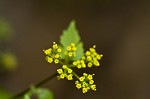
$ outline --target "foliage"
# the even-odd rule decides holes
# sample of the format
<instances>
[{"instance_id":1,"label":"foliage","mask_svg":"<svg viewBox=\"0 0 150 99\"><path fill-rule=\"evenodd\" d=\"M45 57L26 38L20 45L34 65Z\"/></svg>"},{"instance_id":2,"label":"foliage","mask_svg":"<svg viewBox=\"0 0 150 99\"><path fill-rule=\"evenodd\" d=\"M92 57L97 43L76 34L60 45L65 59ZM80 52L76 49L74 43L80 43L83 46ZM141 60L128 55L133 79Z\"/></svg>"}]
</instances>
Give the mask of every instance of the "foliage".
<instances>
[{"instance_id":1,"label":"foliage","mask_svg":"<svg viewBox=\"0 0 150 99\"><path fill-rule=\"evenodd\" d=\"M32 95L38 96L36 97L39 99L55 99L53 97L53 93L49 90L45 88L36 88L33 86L32 86L30 91L24 95L24 99L31 99Z\"/></svg>"},{"instance_id":2,"label":"foliage","mask_svg":"<svg viewBox=\"0 0 150 99\"><path fill-rule=\"evenodd\" d=\"M83 43L80 41L80 37L75 25L75 21L72 21L67 29L68 30L64 30L62 35L60 37L60 43L62 46L62 48L65 52L67 47L67 46L72 43L74 43L75 44L77 48L76 52L76 56L71 58L73 59L71 60L76 60L81 58L83 56L84 52L82 51L84 51L83 47ZM62 57L60 58L64 59L65 57L62 53Z\"/></svg>"}]
</instances>

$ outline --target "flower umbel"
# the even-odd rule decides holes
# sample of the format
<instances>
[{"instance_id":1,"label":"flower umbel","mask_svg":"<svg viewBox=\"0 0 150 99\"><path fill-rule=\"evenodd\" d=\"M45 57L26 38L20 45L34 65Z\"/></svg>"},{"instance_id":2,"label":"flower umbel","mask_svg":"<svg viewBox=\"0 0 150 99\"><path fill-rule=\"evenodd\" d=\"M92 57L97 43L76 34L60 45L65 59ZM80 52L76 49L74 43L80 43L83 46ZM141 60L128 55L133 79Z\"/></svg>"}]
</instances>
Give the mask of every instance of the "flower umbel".
<instances>
[{"instance_id":1,"label":"flower umbel","mask_svg":"<svg viewBox=\"0 0 150 99\"><path fill-rule=\"evenodd\" d=\"M60 38L60 45L59 45L54 42L53 43L52 47L46 50L44 50L45 55L46 53L46 58L47 62L52 63L59 64L57 63L61 64L61 66L58 70L57 68L57 76L58 80L61 79L73 80L75 78L78 80L76 81L75 82L76 86L78 89L82 89L82 92L85 93L89 91L90 90L96 91L96 85L94 84L93 75L95 74L91 74L83 73L83 76L78 76L73 69L73 68L82 69L89 67L96 67L100 66L100 61L103 55L102 54L98 54L96 50L96 45L92 45L94 46L88 49L90 50L84 52L83 44L84 43L80 41L80 37L78 34L78 32L75 26L75 22L71 22L67 30L64 30L64 31Z\"/></svg>"},{"instance_id":2,"label":"flower umbel","mask_svg":"<svg viewBox=\"0 0 150 99\"><path fill-rule=\"evenodd\" d=\"M90 75L92 74L83 73L83 76L80 77L79 80L78 80L75 82L76 86L78 89L82 89L82 92L85 93L89 91L90 89L94 91L96 91L96 85L94 84L93 75L95 74Z\"/></svg>"},{"instance_id":3,"label":"flower umbel","mask_svg":"<svg viewBox=\"0 0 150 99\"><path fill-rule=\"evenodd\" d=\"M46 55L46 58L47 62L52 63L53 62L57 64L57 62L58 64L61 57L61 54L59 54L63 51L62 50L54 41L53 44L52 48L46 49L48 50L43 50Z\"/></svg>"},{"instance_id":4,"label":"flower umbel","mask_svg":"<svg viewBox=\"0 0 150 99\"><path fill-rule=\"evenodd\" d=\"M90 89L94 91L96 91L96 85L94 83L93 76L94 74L90 75L92 74L83 73L83 76L79 77L72 69L72 67L77 67L78 69L83 68L95 66L99 66L100 65L99 61L103 55L97 53L95 48L96 48L95 44L92 48L89 48L89 50L85 52L85 54L80 58L82 59L76 60L72 62L67 61L67 64L65 61L64 63L62 62L63 63L62 68L58 69L57 70L57 71L59 75L57 76L58 80L61 79L73 80L73 76L77 78L79 80L75 81L76 86L78 89L82 89L82 92L85 93L89 91ZM54 60L54 64L55 62L56 64L60 62L62 49L54 42L53 41L53 45L52 48L50 48L46 50L44 50L44 52L46 55L46 60L50 63L52 63ZM71 44L67 46L66 51L64 53L65 56L71 58L71 57L75 57L76 56L76 52L77 48L74 43L71 43Z\"/></svg>"},{"instance_id":5,"label":"flower umbel","mask_svg":"<svg viewBox=\"0 0 150 99\"><path fill-rule=\"evenodd\" d=\"M88 67L92 67L93 65L96 66L100 66L99 60L101 60L102 55L103 57L102 53L101 55L97 53L95 48L97 47L94 45L93 48L90 48L89 51L86 51L84 56L81 56L83 57L79 60L73 62L73 65L77 67L78 69Z\"/></svg>"},{"instance_id":6,"label":"flower umbel","mask_svg":"<svg viewBox=\"0 0 150 99\"><path fill-rule=\"evenodd\" d=\"M62 68L58 69L57 70L58 74L60 75L56 77L59 79L62 79L67 78L67 80L73 80L73 78L72 69L68 68L67 65L63 65Z\"/></svg>"}]
</instances>

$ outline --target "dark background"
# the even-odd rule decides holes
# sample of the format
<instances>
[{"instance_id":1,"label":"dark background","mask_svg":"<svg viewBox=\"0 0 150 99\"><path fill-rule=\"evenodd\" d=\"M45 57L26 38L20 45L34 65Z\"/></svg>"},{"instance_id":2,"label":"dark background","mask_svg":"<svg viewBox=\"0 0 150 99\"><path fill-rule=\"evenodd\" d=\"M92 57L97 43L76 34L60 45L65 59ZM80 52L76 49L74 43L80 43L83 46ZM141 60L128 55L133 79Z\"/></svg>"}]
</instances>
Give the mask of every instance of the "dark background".
<instances>
[{"instance_id":1,"label":"dark background","mask_svg":"<svg viewBox=\"0 0 150 99\"><path fill-rule=\"evenodd\" d=\"M135 1L129 0L52 0L0 0L0 17L2 17L10 23L14 31L13 30L14 37L8 45L12 52L16 54L18 61L18 67L16 71L10 73L6 73L1 76L0 80L0 84L15 94L23 90L32 84L36 83L54 73L59 66L53 64L53 65L46 62L45 57L42 50L47 48L51 46L53 41L59 42L59 37L64 29L68 26L69 22L73 19L76 20L78 30L79 30L85 49L87 49L96 43L98 52L104 55L101 62L101 67L89 69L86 71L89 73L95 73L95 81L98 90L95 92L90 91L90 92L86 94L82 94L81 91L76 89L74 83L69 81L63 80L58 81L54 79L43 86L50 88L54 93L56 99L124 99L150 99L150 40L150 2L147 0L139 0ZM79 73L84 71L80 70Z\"/></svg>"}]
</instances>

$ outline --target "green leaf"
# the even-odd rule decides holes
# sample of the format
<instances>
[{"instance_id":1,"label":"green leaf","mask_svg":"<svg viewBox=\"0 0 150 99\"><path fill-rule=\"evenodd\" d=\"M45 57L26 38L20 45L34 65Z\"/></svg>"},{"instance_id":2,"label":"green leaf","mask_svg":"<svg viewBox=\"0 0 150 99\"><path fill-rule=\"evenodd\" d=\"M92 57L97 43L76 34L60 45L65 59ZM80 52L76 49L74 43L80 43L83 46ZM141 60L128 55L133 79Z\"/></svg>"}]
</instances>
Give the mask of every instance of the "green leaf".
<instances>
[{"instance_id":1,"label":"green leaf","mask_svg":"<svg viewBox=\"0 0 150 99\"><path fill-rule=\"evenodd\" d=\"M54 99L53 94L51 91L45 88L37 88L33 86L31 86L29 91L25 94L23 99L31 99L31 98L33 95L37 97L37 99Z\"/></svg>"},{"instance_id":2,"label":"green leaf","mask_svg":"<svg viewBox=\"0 0 150 99\"><path fill-rule=\"evenodd\" d=\"M63 33L60 37L60 43L62 46L63 52L66 51L66 47L72 43L75 43L77 47L77 52L76 50L77 54L76 52L76 57L75 57L70 60L76 60L81 58L84 54L83 44L80 40L80 37L77 29L76 28L75 21L71 21L67 29L63 31ZM66 58L65 57L62 52L62 59Z\"/></svg>"},{"instance_id":3,"label":"green leaf","mask_svg":"<svg viewBox=\"0 0 150 99\"><path fill-rule=\"evenodd\" d=\"M45 88L37 88L35 94L37 94L38 99L54 99L53 94L51 91Z\"/></svg>"},{"instance_id":4,"label":"green leaf","mask_svg":"<svg viewBox=\"0 0 150 99\"><path fill-rule=\"evenodd\" d=\"M81 58L84 54L83 43L81 41L77 46L76 57L75 57L71 60L77 60Z\"/></svg>"},{"instance_id":5,"label":"green leaf","mask_svg":"<svg viewBox=\"0 0 150 99\"><path fill-rule=\"evenodd\" d=\"M76 21L71 21L71 23L70 23L68 28L66 29L68 30L64 30L63 33L60 38L60 42L64 48L65 47L66 47L72 43L73 43L77 44L80 40L80 36L79 36L77 28L76 30L75 22Z\"/></svg>"}]
</instances>

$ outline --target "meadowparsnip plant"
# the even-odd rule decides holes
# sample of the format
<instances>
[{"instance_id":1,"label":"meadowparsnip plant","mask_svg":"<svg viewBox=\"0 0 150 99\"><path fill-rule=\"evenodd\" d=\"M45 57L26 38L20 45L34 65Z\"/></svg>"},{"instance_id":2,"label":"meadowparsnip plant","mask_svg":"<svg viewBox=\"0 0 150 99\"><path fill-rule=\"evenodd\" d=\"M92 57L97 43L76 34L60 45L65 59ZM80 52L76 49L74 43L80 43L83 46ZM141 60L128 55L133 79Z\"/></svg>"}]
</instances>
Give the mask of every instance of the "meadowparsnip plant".
<instances>
[{"instance_id":1,"label":"meadowparsnip plant","mask_svg":"<svg viewBox=\"0 0 150 99\"><path fill-rule=\"evenodd\" d=\"M11 98L11 99L15 99L19 97L24 96L24 99L31 99L32 95L37 95L38 99L53 99L53 95L47 89L43 88L39 88L41 85L51 80L52 78L57 77L58 80L63 79L65 79L71 81L75 81L75 85L77 89L81 89L83 93L87 93L90 90L96 91L96 83L95 85L93 76L96 74L93 74L83 73L83 75L78 75L74 70L74 68L81 69L89 68L94 67L99 67L100 65L99 61L100 61L103 55L102 54L98 54L96 50L96 45L93 45L89 50L85 51L83 47L83 42L81 42L80 37L75 25L75 21L71 21L67 29L63 31L62 35L60 37L60 43L53 42L51 47L47 49L43 50L43 53L44 51L46 61L49 63L61 64L61 67L58 68L54 74L47 78L34 85L33 86L28 88L22 92Z\"/></svg>"},{"instance_id":2,"label":"meadowparsnip plant","mask_svg":"<svg viewBox=\"0 0 150 99\"><path fill-rule=\"evenodd\" d=\"M54 41L52 47L45 50L43 50L46 56L46 58L47 62L52 63L54 62L56 64L61 64L61 68L57 69L58 74L57 78L58 80L63 79L71 80L76 79L75 84L78 89L82 89L82 92L85 93L89 91L90 89L94 91L96 91L96 84L94 84L93 76L96 74L91 74L83 73L83 75L81 76L74 72L73 68L79 68L77 69L86 68L90 68L96 66L96 67L100 66L99 60L101 60L102 54L98 54L96 51L96 45L93 45L93 47L89 48L90 49L84 52L83 44L84 43L80 41L80 37L76 28L75 23L76 22L72 21L67 29L68 30L63 31L63 33L60 38L60 44L58 44L55 42Z\"/></svg>"}]
</instances>

